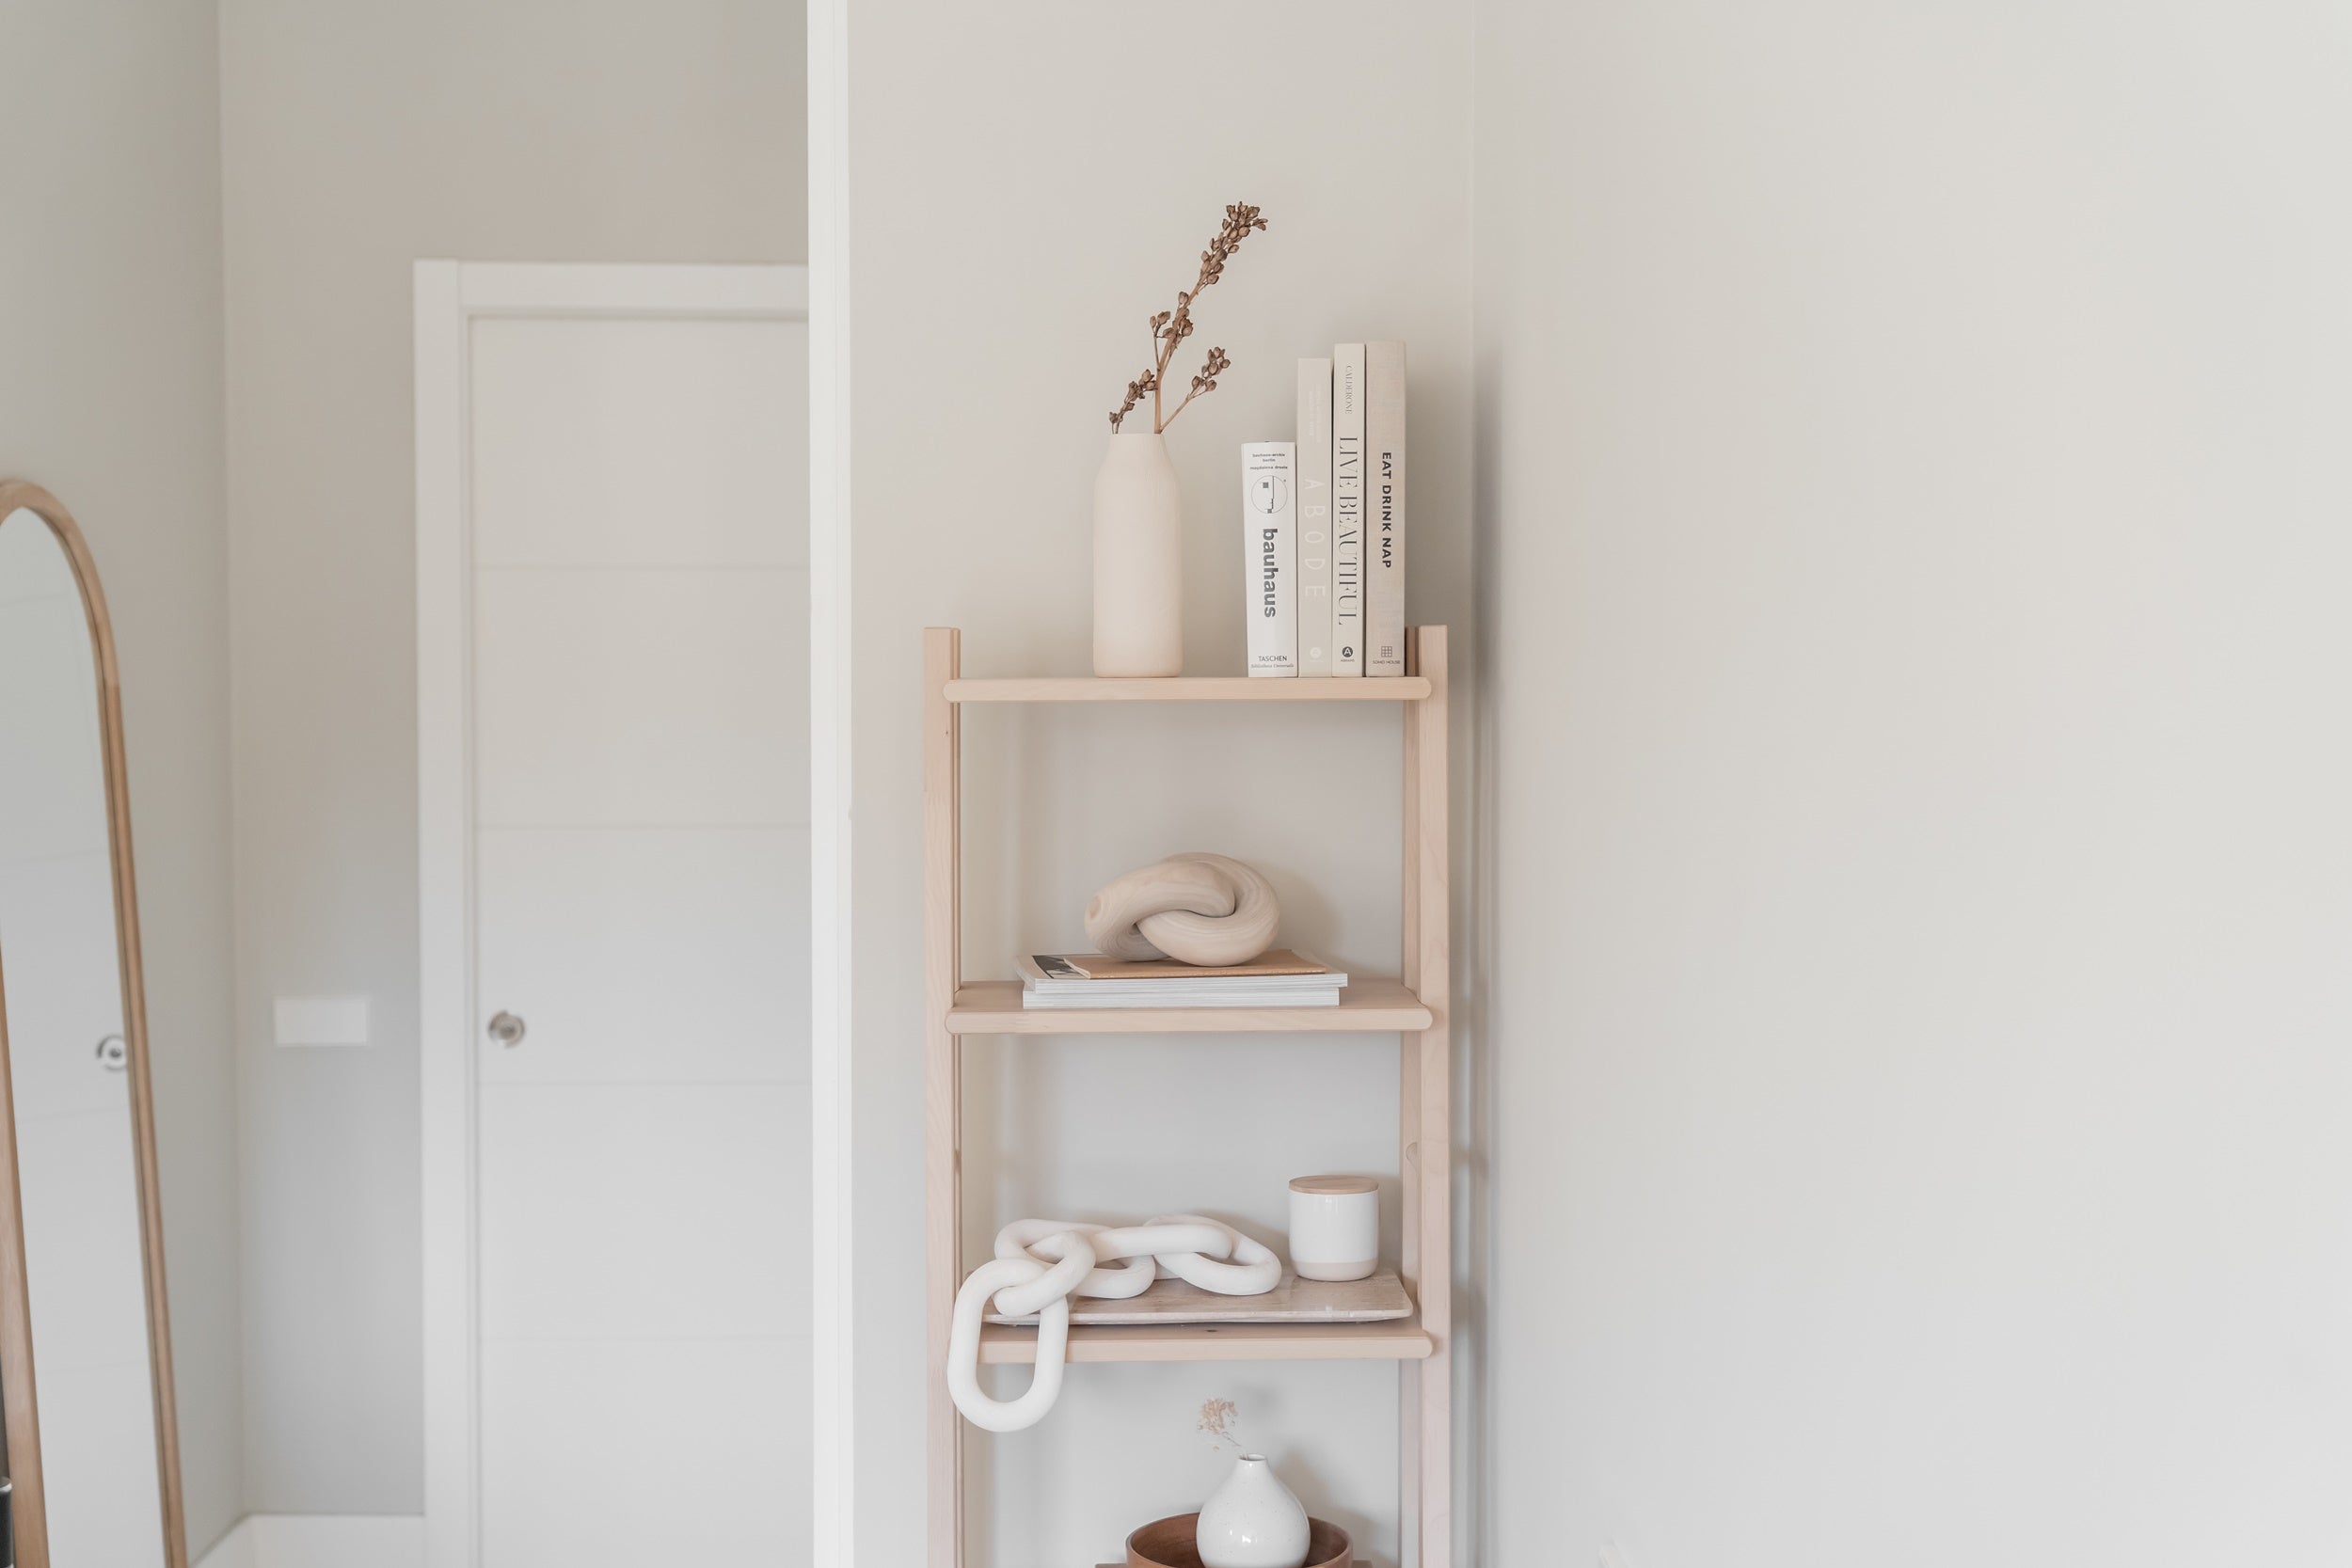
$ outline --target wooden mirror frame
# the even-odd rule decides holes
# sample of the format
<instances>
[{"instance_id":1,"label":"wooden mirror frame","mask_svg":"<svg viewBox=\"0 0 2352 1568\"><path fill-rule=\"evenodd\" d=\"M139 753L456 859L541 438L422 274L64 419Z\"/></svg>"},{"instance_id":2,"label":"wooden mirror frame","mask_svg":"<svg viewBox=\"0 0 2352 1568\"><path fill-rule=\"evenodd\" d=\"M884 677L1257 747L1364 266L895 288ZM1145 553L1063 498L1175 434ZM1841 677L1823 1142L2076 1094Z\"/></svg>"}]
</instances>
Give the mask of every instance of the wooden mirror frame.
<instances>
[{"instance_id":1,"label":"wooden mirror frame","mask_svg":"<svg viewBox=\"0 0 2352 1568\"><path fill-rule=\"evenodd\" d=\"M97 675L115 921L131 1091L134 1143L166 1568L187 1568L150 1059L118 663L108 613L92 556L78 524L52 493L30 482L0 479L0 521L25 511L44 520L67 555L83 600ZM7 1043L4 969L0 969L0 1421L4 1421L18 1568L52 1568L48 1539L12 1091Z\"/></svg>"}]
</instances>

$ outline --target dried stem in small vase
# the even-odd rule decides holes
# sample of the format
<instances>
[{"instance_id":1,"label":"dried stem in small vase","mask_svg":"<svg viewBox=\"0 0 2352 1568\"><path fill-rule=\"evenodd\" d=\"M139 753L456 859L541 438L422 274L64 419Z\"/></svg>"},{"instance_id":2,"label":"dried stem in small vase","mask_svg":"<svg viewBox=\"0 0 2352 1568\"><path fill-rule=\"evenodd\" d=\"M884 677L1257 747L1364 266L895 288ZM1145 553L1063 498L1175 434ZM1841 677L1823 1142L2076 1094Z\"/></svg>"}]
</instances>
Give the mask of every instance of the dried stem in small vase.
<instances>
[{"instance_id":1,"label":"dried stem in small vase","mask_svg":"<svg viewBox=\"0 0 2352 1568\"><path fill-rule=\"evenodd\" d=\"M1232 1430L1237 1418L1237 1407L1232 1401L1221 1398L1213 1398L1204 1402L1200 1407L1197 1430L1210 1435L1213 1447L1224 1446L1238 1455L1244 1451L1243 1446Z\"/></svg>"},{"instance_id":2,"label":"dried stem in small vase","mask_svg":"<svg viewBox=\"0 0 2352 1568\"><path fill-rule=\"evenodd\" d=\"M1153 433L1162 433L1195 398L1216 388L1218 378L1232 364L1222 347L1212 347L1181 402L1168 410L1162 396L1169 363L1178 349L1196 331L1190 310L1200 293L1220 279L1225 264L1250 231L1269 227L1257 207L1237 202L1227 207L1222 226L1201 255L1200 271L1191 289L1178 293L1175 309L1159 312L1149 318L1152 342L1152 364L1139 376L1128 384L1122 403L1108 416L1114 433L1120 431L1124 419L1139 406L1146 393L1151 395Z\"/></svg>"}]
</instances>

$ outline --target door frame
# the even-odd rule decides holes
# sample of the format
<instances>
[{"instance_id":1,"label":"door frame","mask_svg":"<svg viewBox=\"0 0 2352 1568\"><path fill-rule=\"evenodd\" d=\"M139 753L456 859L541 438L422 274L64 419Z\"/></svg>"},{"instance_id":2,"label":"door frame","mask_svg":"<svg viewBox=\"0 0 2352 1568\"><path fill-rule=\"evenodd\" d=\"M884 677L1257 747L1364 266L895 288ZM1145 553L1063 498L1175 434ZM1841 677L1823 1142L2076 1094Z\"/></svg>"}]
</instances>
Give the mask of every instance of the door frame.
<instances>
[{"instance_id":1,"label":"door frame","mask_svg":"<svg viewBox=\"0 0 2352 1568\"><path fill-rule=\"evenodd\" d=\"M487 318L809 321L809 269L798 264L723 265L505 263L418 261L414 269L421 1122L425 1568L475 1568L480 1560L475 913L471 735L471 552L469 346L471 323ZM837 511L817 479L830 460L812 440L811 591L812 933L812 1101L820 1219L830 1193L846 1193L847 1110L822 1092L847 1018L847 927L830 912L846 896L848 707L836 695L847 684L846 541L835 537ZM838 1304L818 1289L811 1348L821 1371L830 1357L829 1325ZM820 1224L812 1277L847 1280L828 1249L847 1240ZM812 1419L822 1432L829 1381L819 1376ZM812 367L812 421L825 387Z\"/></svg>"}]
</instances>

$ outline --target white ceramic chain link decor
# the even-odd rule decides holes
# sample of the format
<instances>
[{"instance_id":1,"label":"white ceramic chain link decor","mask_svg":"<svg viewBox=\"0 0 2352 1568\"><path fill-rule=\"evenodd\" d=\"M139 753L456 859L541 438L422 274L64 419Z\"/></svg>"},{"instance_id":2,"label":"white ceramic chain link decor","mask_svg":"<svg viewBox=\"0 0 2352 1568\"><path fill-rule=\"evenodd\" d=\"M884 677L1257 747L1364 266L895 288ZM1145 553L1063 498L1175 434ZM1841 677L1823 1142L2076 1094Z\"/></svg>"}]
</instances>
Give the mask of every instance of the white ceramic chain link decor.
<instances>
[{"instance_id":1,"label":"white ceramic chain link decor","mask_svg":"<svg viewBox=\"0 0 2352 1568\"><path fill-rule=\"evenodd\" d=\"M1024 1220L1006 1226L995 1238L995 1258L971 1272L956 1293L945 1372L953 1402L968 1421L989 1432L1025 1430L1044 1417L1060 1393L1073 1295L1122 1300L1142 1293L1163 1271L1201 1290L1235 1297L1270 1292L1281 1279L1281 1261L1270 1248L1218 1222L1194 1214L1159 1215L1146 1225L1116 1228L1079 1222ZM1028 1389L1012 1401L996 1401L981 1391L977 1379L981 1317L992 1295L998 1312L1014 1316L1040 1315L1034 1376Z\"/></svg>"},{"instance_id":2,"label":"white ceramic chain link decor","mask_svg":"<svg viewBox=\"0 0 2352 1568\"><path fill-rule=\"evenodd\" d=\"M1248 964L1274 943L1279 908L1270 882L1253 867L1224 855L1187 851L1124 874L1099 890L1088 903L1085 921L1088 939L1104 957L1130 961L1167 958L1196 966L1214 967Z\"/></svg>"}]
</instances>

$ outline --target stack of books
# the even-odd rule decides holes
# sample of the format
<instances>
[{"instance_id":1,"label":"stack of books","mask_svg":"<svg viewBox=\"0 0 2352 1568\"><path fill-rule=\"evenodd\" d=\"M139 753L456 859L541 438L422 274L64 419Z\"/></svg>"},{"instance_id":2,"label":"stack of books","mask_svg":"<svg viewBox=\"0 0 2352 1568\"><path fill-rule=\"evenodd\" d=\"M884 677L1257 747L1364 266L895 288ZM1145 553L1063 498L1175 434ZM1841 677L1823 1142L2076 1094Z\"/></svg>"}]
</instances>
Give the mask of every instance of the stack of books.
<instances>
[{"instance_id":1,"label":"stack of books","mask_svg":"<svg viewBox=\"0 0 2352 1568\"><path fill-rule=\"evenodd\" d=\"M1406 407L1405 346L1397 342L1338 344L1331 357L1299 360L1295 441L1246 443L1243 451L1248 673L1253 676L1396 676L1405 674Z\"/></svg>"},{"instance_id":2,"label":"stack of books","mask_svg":"<svg viewBox=\"0 0 2352 1568\"><path fill-rule=\"evenodd\" d=\"M1336 1006L1349 976L1316 959L1288 949L1275 949L1242 966L1197 967L1170 960L1128 961L1093 954L1027 956L1019 962L1025 1009L1203 1007L1295 1007Z\"/></svg>"}]
</instances>

